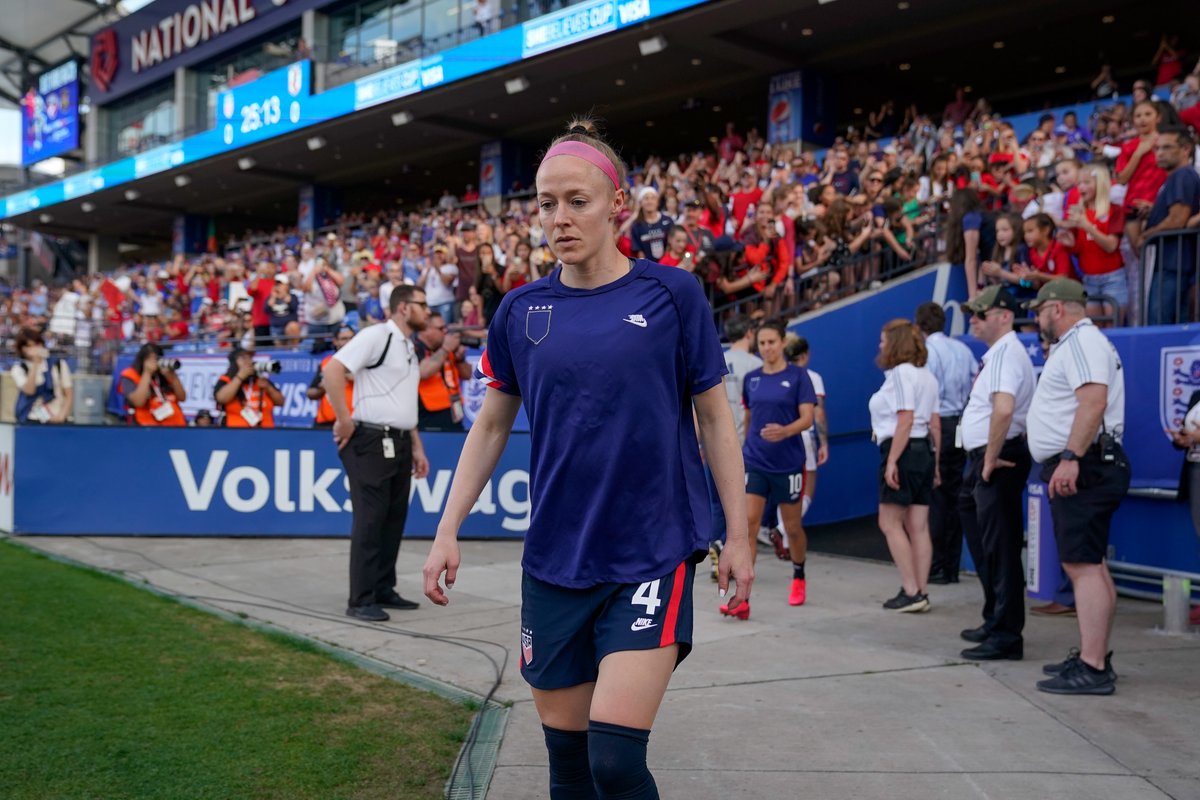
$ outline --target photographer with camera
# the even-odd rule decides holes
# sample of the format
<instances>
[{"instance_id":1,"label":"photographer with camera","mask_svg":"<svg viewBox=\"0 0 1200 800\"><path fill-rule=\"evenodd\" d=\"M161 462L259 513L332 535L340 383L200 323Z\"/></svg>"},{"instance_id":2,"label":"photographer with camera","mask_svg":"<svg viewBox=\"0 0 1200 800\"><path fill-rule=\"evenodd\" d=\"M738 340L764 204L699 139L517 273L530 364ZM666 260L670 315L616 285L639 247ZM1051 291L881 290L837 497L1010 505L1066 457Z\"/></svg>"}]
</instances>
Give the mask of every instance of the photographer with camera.
<instances>
[{"instance_id":1,"label":"photographer with camera","mask_svg":"<svg viewBox=\"0 0 1200 800\"><path fill-rule=\"evenodd\" d=\"M139 349L131 366L120 373L120 391L126 402L131 422L140 426L162 426L167 427L186 426L186 420L180 404L186 400L187 394L177 374L179 360L164 358L164 350L156 343L147 343Z\"/></svg>"},{"instance_id":2,"label":"photographer with camera","mask_svg":"<svg viewBox=\"0 0 1200 800\"><path fill-rule=\"evenodd\" d=\"M462 421L464 416L460 380L471 378L472 367L465 360L464 336L459 332L448 332L446 320L437 311L431 311L426 327L414 333L413 340L420 371L418 418L418 430L447 431L464 431ZM478 346L479 340L473 339Z\"/></svg>"},{"instance_id":3,"label":"photographer with camera","mask_svg":"<svg viewBox=\"0 0 1200 800\"><path fill-rule=\"evenodd\" d=\"M32 422L58 424L65 423L72 407L73 390L70 370L64 360L51 357L40 332L33 328L24 328L18 332L15 338L15 349L20 360L12 366L10 372L18 391L14 412L17 423Z\"/></svg>"},{"instance_id":4,"label":"photographer with camera","mask_svg":"<svg viewBox=\"0 0 1200 800\"><path fill-rule=\"evenodd\" d=\"M224 411L224 426L232 428L274 428L273 408L284 403L283 394L265 377L265 373L279 373L280 364L273 361L255 365L253 351L235 347L229 354L229 370L216 382L214 394L215 401Z\"/></svg>"}]
</instances>

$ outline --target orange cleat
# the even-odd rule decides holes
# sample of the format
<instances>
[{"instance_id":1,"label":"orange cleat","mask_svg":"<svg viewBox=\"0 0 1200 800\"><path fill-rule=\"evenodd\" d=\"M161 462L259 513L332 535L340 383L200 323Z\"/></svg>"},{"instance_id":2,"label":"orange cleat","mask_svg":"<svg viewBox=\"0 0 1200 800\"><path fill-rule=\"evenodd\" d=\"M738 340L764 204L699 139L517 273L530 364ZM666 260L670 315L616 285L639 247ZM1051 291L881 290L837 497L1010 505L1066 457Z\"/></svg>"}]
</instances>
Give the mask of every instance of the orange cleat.
<instances>
[{"instance_id":1,"label":"orange cleat","mask_svg":"<svg viewBox=\"0 0 1200 800\"><path fill-rule=\"evenodd\" d=\"M727 616L731 616L743 620L748 620L750 613L750 606L748 602L744 602L734 610L730 610L728 603L720 606L719 610L722 615Z\"/></svg>"},{"instance_id":2,"label":"orange cleat","mask_svg":"<svg viewBox=\"0 0 1200 800\"><path fill-rule=\"evenodd\" d=\"M772 528L769 532L769 538L774 548L776 556L779 560L791 561L791 557L787 544L781 532L776 528Z\"/></svg>"},{"instance_id":3,"label":"orange cleat","mask_svg":"<svg viewBox=\"0 0 1200 800\"><path fill-rule=\"evenodd\" d=\"M794 578L791 584L791 588L789 596L789 605L796 606L804 605L806 598L806 579Z\"/></svg>"}]
</instances>

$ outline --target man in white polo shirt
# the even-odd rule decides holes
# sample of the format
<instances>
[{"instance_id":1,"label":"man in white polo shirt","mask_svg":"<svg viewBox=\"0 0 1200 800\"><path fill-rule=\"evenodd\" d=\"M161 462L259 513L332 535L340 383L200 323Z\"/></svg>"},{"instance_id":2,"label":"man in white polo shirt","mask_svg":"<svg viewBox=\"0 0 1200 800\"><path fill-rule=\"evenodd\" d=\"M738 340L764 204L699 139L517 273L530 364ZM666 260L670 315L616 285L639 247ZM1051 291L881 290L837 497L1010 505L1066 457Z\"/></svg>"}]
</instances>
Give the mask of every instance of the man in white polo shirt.
<instances>
[{"instance_id":1,"label":"man in white polo shirt","mask_svg":"<svg viewBox=\"0 0 1200 800\"><path fill-rule=\"evenodd\" d=\"M1012 328L1018 302L1006 289L991 285L963 308L970 315L972 335L989 345L960 421L961 441L969 463L959 499L962 524L984 590L983 625L962 632L962 638L977 645L961 652L963 657L973 660L1019 660L1023 657L1024 575L1021 554L1024 541L1023 492L1032 464L1025 437L1027 417L1035 389L1035 378L1031 359Z\"/></svg>"},{"instance_id":2,"label":"man in white polo shirt","mask_svg":"<svg viewBox=\"0 0 1200 800\"><path fill-rule=\"evenodd\" d=\"M411 340L414 331L424 329L429 313L423 289L402 284L394 289L389 299L389 322L365 328L333 355L323 370L324 386L336 418L332 433L349 480L353 512L350 561L350 591L347 616L377 623L390 619L382 607L413 610L419 603L402 598L395 590L395 564L408 511L410 480L427 476L429 465L417 432L419 365ZM346 375L354 377L354 407L350 410L345 399Z\"/></svg>"},{"instance_id":3,"label":"man in white polo shirt","mask_svg":"<svg viewBox=\"0 0 1200 800\"><path fill-rule=\"evenodd\" d=\"M1106 564L1110 522L1129 486L1132 470L1122 446L1125 395L1122 365L1116 349L1086 315L1087 294L1079 282L1064 278L1047 282L1027 306L1036 310L1039 327L1052 345L1032 401L1028 422L1029 445L1033 458L1042 464L1041 478L1046 482L1059 557L1074 585L1081 642L1078 654L1042 669L1051 677L1036 684L1041 691L1059 694L1113 694L1116 677L1107 647L1116 603L1115 586Z\"/></svg>"}]
</instances>

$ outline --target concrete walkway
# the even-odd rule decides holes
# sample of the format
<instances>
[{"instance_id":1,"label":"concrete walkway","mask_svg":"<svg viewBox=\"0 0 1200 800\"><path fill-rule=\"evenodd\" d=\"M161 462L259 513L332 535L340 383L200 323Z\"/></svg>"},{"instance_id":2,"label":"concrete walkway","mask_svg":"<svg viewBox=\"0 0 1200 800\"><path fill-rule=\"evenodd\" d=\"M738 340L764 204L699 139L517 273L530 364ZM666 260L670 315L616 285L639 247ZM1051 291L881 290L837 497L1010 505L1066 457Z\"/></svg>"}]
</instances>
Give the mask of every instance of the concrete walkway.
<instances>
[{"instance_id":1,"label":"concrete walkway","mask_svg":"<svg viewBox=\"0 0 1200 800\"><path fill-rule=\"evenodd\" d=\"M675 675L651 738L650 762L664 797L693 799L780 798L922 800L974 798L1080 800L1200 800L1200 637L1160 635L1161 607L1145 602L1120 600L1113 644L1119 691L1112 697L1058 697L1035 691L1041 664L1061 659L1077 638L1074 619L1029 618L1024 661L980 666L961 660L958 630L976 625L981 594L975 581L932 589L933 613L900 616L879 608L899 584L891 566L818 555L809 558L809 602L799 609L786 606L789 567L763 554L750 622L719 618L715 587L702 567L696 583L696 650ZM463 566L449 607L394 613L392 623L364 629L344 619L348 543L343 540L84 538L25 537L25 544L103 568L129 571L165 590L205 598L209 602L484 694L494 681L494 668L482 655L443 643L396 634L400 631L467 637L498 644L481 648L510 655L497 696L514 704L488 799L519 800L546 796L546 758L536 714L517 669L520 543L465 542ZM420 598L419 573L428 543L406 542L399 562L402 595Z\"/></svg>"}]
</instances>

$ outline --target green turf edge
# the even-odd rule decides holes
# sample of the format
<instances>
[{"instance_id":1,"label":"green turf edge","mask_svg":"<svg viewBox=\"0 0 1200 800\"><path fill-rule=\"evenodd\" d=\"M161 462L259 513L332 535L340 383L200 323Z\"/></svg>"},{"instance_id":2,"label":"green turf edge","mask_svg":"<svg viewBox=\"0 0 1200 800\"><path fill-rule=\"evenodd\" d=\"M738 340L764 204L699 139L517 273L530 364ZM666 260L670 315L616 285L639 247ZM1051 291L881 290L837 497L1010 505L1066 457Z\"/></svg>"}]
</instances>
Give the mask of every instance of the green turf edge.
<instances>
[{"instance_id":1,"label":"green turf edge","mask_svg":"<svg viewBox=\"0 0 1200 800\"><path fill-rule=\"evenodd\" d=\"M131 586L250 629L283 637L318 649L336 659L377 675L435 695L460 705L474 704L481 707L474 716L469 731L476 731L472 756L468 759L465 740L445 785L444 796L449 800L474 800L485 797L494 772L509 715L509 705L490 699L483 707L484 696L463 688L380 660L320 639L309 637L265 621L255 619L160 589L142 579L133 579L123 571L105 569L29 545L12 535L0 534L1 538L32 553L65 565L114 577ZM453 787L461 771L471 777L470 783Z\"/></svg>"}]
</instances>

